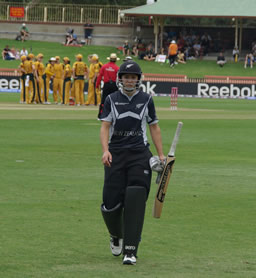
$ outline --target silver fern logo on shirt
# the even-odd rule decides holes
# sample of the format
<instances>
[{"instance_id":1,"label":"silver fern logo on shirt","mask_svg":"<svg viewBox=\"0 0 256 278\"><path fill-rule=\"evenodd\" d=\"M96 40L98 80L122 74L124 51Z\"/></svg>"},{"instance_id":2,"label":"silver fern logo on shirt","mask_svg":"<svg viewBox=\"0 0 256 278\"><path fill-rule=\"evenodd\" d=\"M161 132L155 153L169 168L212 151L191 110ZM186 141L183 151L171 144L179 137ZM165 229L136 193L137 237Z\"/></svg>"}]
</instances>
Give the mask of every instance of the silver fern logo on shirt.
<instances>
[{"instance_id":1,"label":"silver fern logo on shirt","mask_svg":"<svg viewBox=\"0 0 256 278\"><path fill-rule=\"evenodd\" d=\"M137 104L136 107L138 109L140 109L144 104L142 102L141 104Z\"/></svg>"}]
</instances>

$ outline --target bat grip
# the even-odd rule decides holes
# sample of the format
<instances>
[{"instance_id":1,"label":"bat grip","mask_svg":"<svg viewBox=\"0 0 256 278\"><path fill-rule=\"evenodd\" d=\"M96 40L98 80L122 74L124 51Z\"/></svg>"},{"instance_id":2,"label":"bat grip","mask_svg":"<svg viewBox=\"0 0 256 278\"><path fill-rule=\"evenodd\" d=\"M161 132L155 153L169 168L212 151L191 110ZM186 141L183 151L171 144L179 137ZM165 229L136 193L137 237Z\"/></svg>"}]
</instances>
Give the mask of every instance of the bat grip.
<instances>
[{"instance_id":1,"label":"bat grip","mask_svg":"<svg viewBox=\"0 0 256 278\"><path fill-rule=\"evenodd\" d=\"M158 173L156 180L156 184L159 184L162 173L162 172L163 171L159 172Z\"/></svg>"}]
</instances>

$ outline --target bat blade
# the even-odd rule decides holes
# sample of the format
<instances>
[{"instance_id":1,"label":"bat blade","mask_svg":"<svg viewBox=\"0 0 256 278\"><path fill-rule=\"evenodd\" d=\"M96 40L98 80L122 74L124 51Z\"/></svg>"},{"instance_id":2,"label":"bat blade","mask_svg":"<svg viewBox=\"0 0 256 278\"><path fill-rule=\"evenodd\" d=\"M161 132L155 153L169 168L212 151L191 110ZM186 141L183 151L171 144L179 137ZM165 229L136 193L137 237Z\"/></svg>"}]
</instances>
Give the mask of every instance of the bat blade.
<instances>
[{"instance_id":1,"label":"bat blade","mask_svg":"<svg viewBox=\"0 0 256 278\"><path fill-rule=\"evenodd\" d=\"M174 156L176 148L178 142L181 129L184 123L180 122L179 122L177 126L177 127L173 141L169 152L167 156L165 165L161 176L156 195L153 208L153 213L152 213L154 218L160 218L162 211L164 201L168 186L170 178L171 177L174 164L175 160L175 156Z\"/></svg>"}]
</instances>

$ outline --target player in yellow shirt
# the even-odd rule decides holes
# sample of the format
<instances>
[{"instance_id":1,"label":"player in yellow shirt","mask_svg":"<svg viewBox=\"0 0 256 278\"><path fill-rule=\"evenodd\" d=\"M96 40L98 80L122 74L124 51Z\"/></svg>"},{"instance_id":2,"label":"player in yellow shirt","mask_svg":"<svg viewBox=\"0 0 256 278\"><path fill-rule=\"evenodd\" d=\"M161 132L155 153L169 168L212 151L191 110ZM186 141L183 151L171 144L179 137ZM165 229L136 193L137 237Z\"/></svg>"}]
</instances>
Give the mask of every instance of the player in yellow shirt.
<instances>
[{"instance_id":1,"label":"player in yellow shirt","mask_svg":"<svg viewBox=\"0 0 256 278\"><path fill-rule=\"evenodd\" d=\"M26 56L24 55L22 55L20 59L21 59L21 62L19 66L19 70L21 74L20 81L21 86L20 99L20 103L26 103L26 94L25 85L26 73L24 67L24 63L26 60Z\"/></svg>"},{"instance_id":2,"label":"player in yellow shirt","mask_svg":"<svg viewBox=\"0 0 256 278\"><path fill-rule=\"evenodd\" d=\"M84 105L84 79L87 78L88 70L87 66L82 60L83 56L81 54L77 54L79 55L76 55L76 61L73 65L73 74L75 90L75 94L76 102L77 106Z\"/></svg>"},{"instance_id":3,"label":"player in yellow shirt","mask_svg":"<svg viewBox=\"0 0 256 278\"><path fill-rule=\"evenodd\" d=\"M50 83L54 78L55 75L54 70L54 65L56 61L56 60L53 56L49 61L49 62L46 67L45 72L45 74L41 77L43 77L44 85L44 91L43 98L42 98L44 103L46 104L50 104L49 99L49 93Z\"/></svg>"},{"instance_id":4,"label":"player in yellow shirt","mask_svg":"<svg viewBox=\"0 0 256 278\"><path fill-rule=\"evenodd\" d=\"M95 72L94 68L95 64L96 63L94 58L96 58L92 56L94 55L89 55L88 58L88 60L90 64L89 68L88 83L88 93L87 102L86 100L85 105L95 105L96 94L95 89L94 83L95 81Z\"/></svg>"},{"instance_id":5,"label":"player in yellow shirt","mask_svg":"<svg viewBox=\"0 0 256 278\"><path fill-rule=\"evenodd\" d=\"M38 77L36 81L37 89L36 101L42 103L42 99L44 88L44 84L42 76L43 76L44 72L44 67L45 69L43 62L43 54L39 53L36 57L37 61L35 63L35 68L37 73L37 77Z\"/></svg>"},{"instance_id":6,"label":"player in yellow shirt","mask_svg":"<svg viewBox=\"0 0 256 278\"><path fill-rule=\"evenodd\" d=\"M62 63L60 63L60 58L61 57L57 56L54 58L56 59L56 63L54 65L54 70L55 76L53 82L53 98L56 105L58 102L58 97L60 100L60 105L63 101L62 99L63 83L64 71L64 67Z\"/></svg>"},{"instance_id":7,"label":"player in yellow shirt","mask_svg":"<svg viewBox=\"0 0 256 278\"><path fill-rule=\"evenodd\" d=\"M36 75L35 66L33 62L34 56L31 52L27 57L27 60L24 61L24 68L26 75L25 85L26 89L26 101L28 104L33 103L34 103L35 99L36 90L35 83L35 78L34 78Z\"/></svg>"},{"instance_id":8,"label":"player in yellow shirt","mask_svg":"<svg viewBox=\"0 0 256 278\"><path fill-rule=\"evenodd\" d=\"M63 59L64 65L64 74L63 91L63 97L62 95L63 102L61 103L66 104L70 103L69 102L70 92L71 87L71 83L72 69L70 65L70 61L68 57L64 57Z\"/></svg>"},{"instance_id":9,"label":"player in yellow shirt","mask_svg":"<svg viewBox=\"0 0 256 278\"><path fill-rule=\"evenodd\" d=\"M103 63L99 61L99 59L98 55L94 54L95 63L94 67L95 73L95 85L94 83L96 90L95 88L96 94L96 105L100 105L101 101L101 91L100 87L96 88L96 84L97 78L99 74L100 70L103 65Z\"/></svg>"}]
</instances>

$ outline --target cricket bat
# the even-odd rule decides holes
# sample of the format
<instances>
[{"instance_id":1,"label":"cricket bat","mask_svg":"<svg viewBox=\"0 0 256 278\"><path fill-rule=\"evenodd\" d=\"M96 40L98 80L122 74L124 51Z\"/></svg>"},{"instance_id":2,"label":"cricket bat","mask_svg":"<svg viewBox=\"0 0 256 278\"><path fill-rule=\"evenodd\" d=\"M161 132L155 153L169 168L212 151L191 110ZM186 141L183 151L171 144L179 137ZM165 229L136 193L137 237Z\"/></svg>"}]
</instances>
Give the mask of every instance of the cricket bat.
<instances>
[{"instance_id":1,"label":"cricket bat","mask_svg":"<svg viewBox=\"0 0 256 278\"><path fill-rule=\"evenodd\" d=\"M161 175L155 199L153 209L153 217L156 218L160 218L163 206L163 204L167 190L169 181L172 174L172 170L174 165L175 159L175 153L176 147L178 142L181 129L184 123L180 122L179 122L177 126L177 127L173 141L169 152L166 158L166 163L165 163L163 171Z\"/></svg>"}]
</instances>

